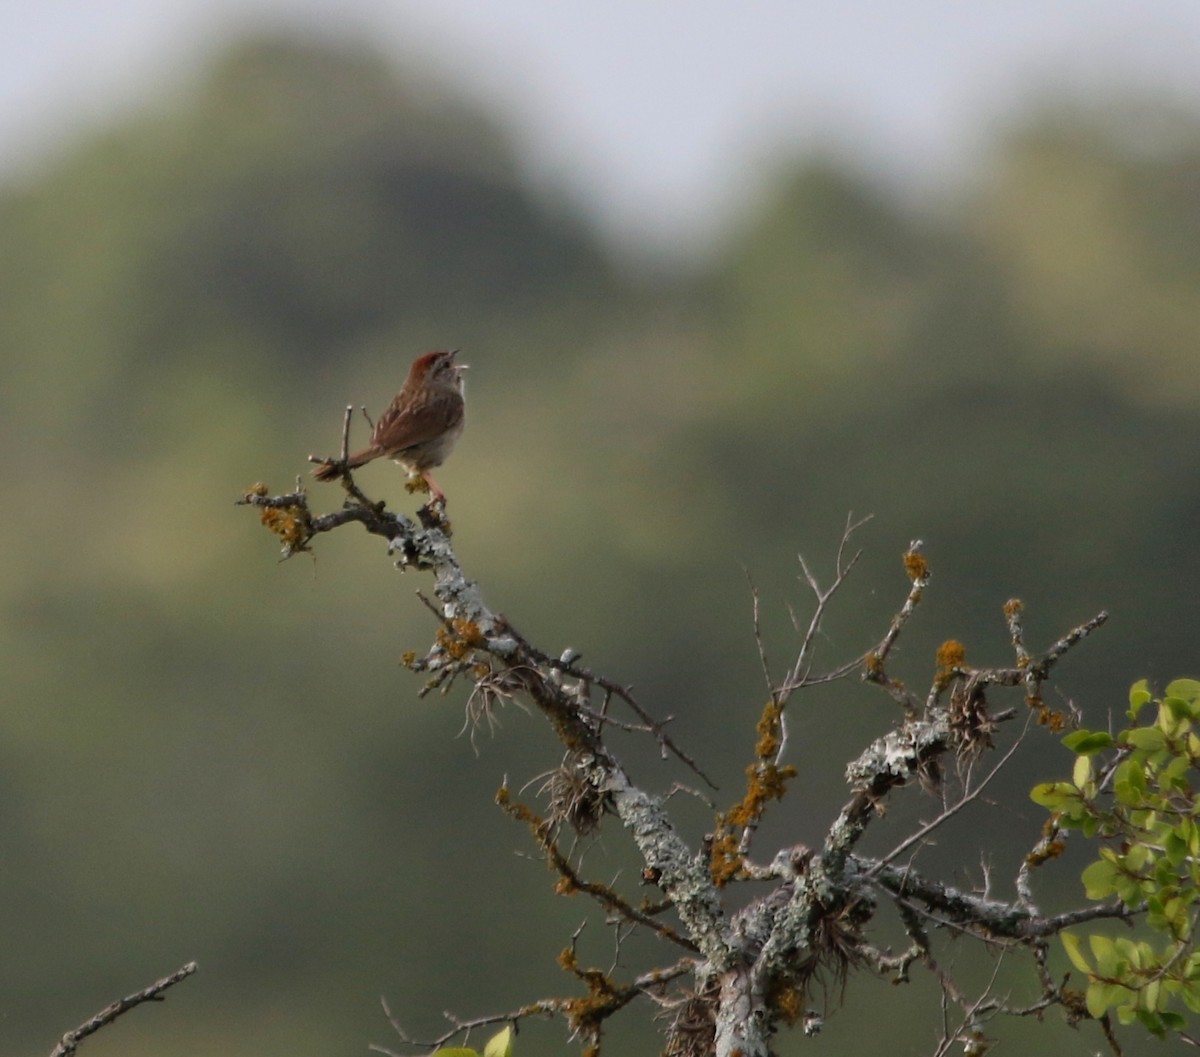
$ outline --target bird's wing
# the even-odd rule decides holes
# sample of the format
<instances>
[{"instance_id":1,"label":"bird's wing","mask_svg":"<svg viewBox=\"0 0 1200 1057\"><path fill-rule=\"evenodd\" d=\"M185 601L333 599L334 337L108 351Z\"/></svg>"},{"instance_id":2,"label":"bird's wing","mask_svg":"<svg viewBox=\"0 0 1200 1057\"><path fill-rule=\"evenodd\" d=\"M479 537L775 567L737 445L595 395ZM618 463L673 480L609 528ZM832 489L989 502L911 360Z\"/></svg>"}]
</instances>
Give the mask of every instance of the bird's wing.
<instances>
[{"instance_id":1,"label":"bird's wing","mask_svg":"<svg viewBox=\"0 0 1200 1057\"><path fill-rule=\"evenodd\" d=\"M462 401L440 400L434 404L415 407L408 401L401 401L398 397L378 419L372 434L372 446L388 454L400 451L435 439L458 424L464 415Z\"/></svg>"}]
</instances>

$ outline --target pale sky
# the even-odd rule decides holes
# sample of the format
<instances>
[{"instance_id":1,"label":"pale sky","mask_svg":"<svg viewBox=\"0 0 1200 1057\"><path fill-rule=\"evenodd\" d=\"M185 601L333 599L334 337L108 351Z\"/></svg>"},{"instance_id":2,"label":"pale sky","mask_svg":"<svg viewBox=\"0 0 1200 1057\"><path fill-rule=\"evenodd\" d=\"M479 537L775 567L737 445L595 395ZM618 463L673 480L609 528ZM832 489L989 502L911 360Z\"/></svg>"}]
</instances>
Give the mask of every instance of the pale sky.
<instances>
[{"instance_id":1,"label":"pale sky","mask_svg":"<svg viewBox=\"0 0 1200 1057\"><path fill-rule=\"evenodd\" d=\"M538 176L569 188L618 234L648 233L671 242L707 232L758 185L765 158L835 135L867 164L907 181L927 181L966 163L995 126L1027 99L1062 93L1094 99L1126 86L1160 91L1200 112L1200 0L539 0L0 0L0 177L24 170L74 131L105 119L189 75L224 37L255 23L296 23L341 32L359 30L401 58L414 56L494 106L516 134Z\"/></svg>"}]
</instances>

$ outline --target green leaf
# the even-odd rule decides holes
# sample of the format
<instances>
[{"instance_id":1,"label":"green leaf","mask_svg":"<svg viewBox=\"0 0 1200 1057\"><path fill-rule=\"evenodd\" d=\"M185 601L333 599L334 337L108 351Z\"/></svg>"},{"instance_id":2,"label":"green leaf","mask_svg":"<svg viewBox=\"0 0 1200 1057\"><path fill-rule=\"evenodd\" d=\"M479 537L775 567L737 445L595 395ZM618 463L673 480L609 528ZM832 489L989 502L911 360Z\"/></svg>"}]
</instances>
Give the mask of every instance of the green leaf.
<instances>
[{"instance_id":1,"label":"green leaf","mask_svg":"<svg viewBox=\"0 0 1200 1057\"><path fill-rule=\"evenodd\" d=\"M1131 906L1140 902L1143 896L1143 882L1120 872L1114 882L1117 896L1123 902ZM1152 882L1145 882L1148 887Z\"/></svg>"},{"instance_id":2,"label":"green leaf","mask_svg":"<svg viewBox=\"0 0 1200 1057\"><path fill-rule=\"evenodd\" d=\"M1195 717L1195 709L1192 703L1180 697L1166 696L1162 702L1162 707L1169 712L1173 719L1178 723L1186 723Z\"/></svg>"},{"instance_id":3,"label":"green leaf","mask_svg":"<svg viewBox=\"0 0 1200 1057\"><path fill-rule=\"evenodd\" d=\"M1135 872L1140 872L1145 865L1150 861L1154 853L1146 844L1133 844L1129 849L1124 858L1126 867Z\"/></svg>"},{"instance_id":4,"label":"green leaf","mask_svg":"<svg viewBox=\"0 0 1200 1057\"><path fill-rule=\"evenodd\" d=\"M1177 833L1173 831L1165 838L1164 849L1167 860L1175 867L1179 866L1188 855L1188 842Z\"/></svg>"},{"instance_id":5,"label":"green leaf","mask_svg":"<svg viewBox=\"0 0 1200 1057\"><path fill-rule=\"evenodd\" d=\"M1089 984L1086 994L1086 1003L1089 1013L1098 1020L1109 1008L1127 1000L1130 994L1127 989L1117 984L1110 984L1097 980Z\"/></svg>"},{"instance_id":6,"label":"green leaf","mask_svg":"<svg viewBox=\"0 0 1200 1057\"><path fill-rule=\"evenodd\" d=\"M1185 963L1184 970L1184 977L1189 981L1200 985L1200 952L1195 952L1190 955Z\"/></svg>"},{"instance_id":7,"label":"green leaf","mask_svg":"<svg viewBox=\"0 0 1200 1057\"><path fill-rule=\"evenodd\" d=\"M1160 777L1160 782L1174 791L1185 791L1189 788L1186 777L1192 765L1191 761L1185 754L1173 758L1163 770Z\"/></svg>"},{"instance_id":8,"label":"green leaf","mask_svg":"<svg viewBox=\"0 0 1200 1057\"><path fill-rule=\"evenodd\" d=\"M1145 704L1152 700L1152 696L1148 688L1148 680L1143 679L1136 682L1131 688L1129 696L1130 708L1127 715L1132 720L1136 720L1138 713Z\"/></svg>"},{"instance_id":9,"label":"green leaf","mask_svg":"<svg viewBox=\"0 0 1200 1057\"><path fill-rule=\"evenodd\" d=\"M1097 934L1089 934L1088 939L1090 948L1096 960L1096 969L1097 975L1107 977L1116 977L1121 975L1121 961L1116 946L1113 940L1108 937Z\"/></svg>"},{"instance_id":10,"label":"green leaf","mask_svg":"<svg viewBox=\"0 0 1200 1057\"><path fill-rule=\"evenodd\" d=\"M1088 899L1099 900L1104 899L1116 892L1116 882L1119 872L1118 868L1112 863L1104 860L1097 860L1084 869L1081 878Z\"/></svg>"},{"instance_id":11,"label":"green leaf","mask_svg":"<svg viewBox=\"0 0 1200 1057\"><path fill-rule=\"evenodd\" d=\"M1157 1014L1145 1009L1141 1009L1136 1012L1136 1017L1151 1034L1161 1039L1165 1037L1165 1032L1160 1019ZM1130 1022L1122 1018L1122 1023L1126 1023Z\"/></svg>"},{"instance_id":12,"label":"green leaf","mask_svg":"<svg viewBox=\"0 0 1200 1057\"><path fill-rule=\"evenodd\" d=\"M1180 698L1194 705L1200 704L1200 681L1192 679L1179 679L1171 682L1167 687L1165 692L1167 697Z\"/></svg>"},{"instance_id":13,"label":"green leaf","mask_svg":"<svg viewBox=\"0 0 1200 1057\"><path fill-rule=\"evenodd\" d=\"M1114 793L1121 804L1130 807L1140 805L1147 788L1146 777L1141 763L1131 758L1123 761L1114 772L1113 785Z\"/></svg>"},{"instance_id":14,"label":"green leaf","mask_svg":"<svg viewBox=\"0 0 1200 1057\"><path fill-rule=\"evenodd\" d=\"M1060 939L1068 957L1077 970L1090 976L1094 971L1082 952L1082 939L1074 934L1065 931L1060 933Z\"/></svg>"},{"instance_id":15,"label":"green leaf","mask_svg":"<svg viewBox=\"0 0 1200 1057\"><path fill-rule=\"evenodd\" d=\"M1146 1010L1157 1011L1160 1001L1160 981L1155 979L1150 979L1138 993L1139 1004Z\"/></svg>"},{"instance_id":16,"label":"green leaf","mask_svg":"<svg viewBox=\"0 0 1200 1057\"><path fill-rule=\"evenodd\" d=\"M1113 746L1114 742L1112 737L1106 732L1101 731L1097 732L1082 730L1078 730L1061 739L1064 746L1079 755L1090 755Z\"/></svg>"},{"instance_id":17,"label":"green leaf","mask_svg":"<svg viewBox=\"0 0 1200 1057\"><path fill-rule=\"evenodd\" d=\"M1189 981L1187 985L1181 990L1181 996L1185 1004L1192 1013L1200 1013L1200 985L1195 981Z\"/></svg>"},{"instance_id":18,"label":"green leaf","mask_svg":"<svg viewBox=\"0 0 1200 1057\"><path fill-rule=\"evenodd\" d=\"M512 1057L513 1026L509 1025L493 1036L487 1043L484 1050L484 1057Z\"/></svg>"},{"instance_id":19,"label":"green leaf","mask_svg":"<svg viewBox=\"0 0 1200 1057\"><path fill-rule=\"evenodd\" d=\"M1077 798L1078 794L1076 787L1066 782L1052 782L1037 785L1030 792L1031 799L1036 803L1051 810L1061 810L1068 801Z\"/></svg>"},{"instance_id":20,"label":"green leaf","mask_svg":"<svg viewBox=\"0 0 1200 1057\"><path fill-rule=\"evenodd\" d=\"M1166 743L1166 736L1162 729L1155 727L1142 727L1125 731L1124 740L1135 748L1148 752L1155 752L1165 747Z\"/></svg>"},{"instance_id":21,"label":"green leaf","mask_svg":"<svg viewBox=\"0 0 1200 1057\"><path fill-rule=\"evenodd\" d=\"M1073 783L1078 789L1086 791L1089 795L1095 791L1089 788L1092 782L1093 773L1092 762L1088 756L1080 755L1075 761L1073 768Z\"/></svg>"},{"instance_id":22,"label":"green leaf","mask_svg":"<svg viewBox=\"0 0 1200 1057\"><path fill-rule=\"evenodd\" d=\"M476 1051L470 1048L456 1047L454 1048L441 1048L433 1052L429 1057L481 1057Z\"/></svg>"}]
</instances>

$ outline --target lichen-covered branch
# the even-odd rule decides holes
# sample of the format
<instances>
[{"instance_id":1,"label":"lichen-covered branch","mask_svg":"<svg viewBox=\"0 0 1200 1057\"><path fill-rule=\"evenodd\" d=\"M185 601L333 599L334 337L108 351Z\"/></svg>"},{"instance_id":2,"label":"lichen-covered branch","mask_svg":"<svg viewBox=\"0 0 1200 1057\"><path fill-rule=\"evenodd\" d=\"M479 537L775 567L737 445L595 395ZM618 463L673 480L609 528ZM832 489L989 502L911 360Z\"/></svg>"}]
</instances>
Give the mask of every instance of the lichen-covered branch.
<instances>
[{"instance_id":1,"label":"lichen-covered branch","mask_svg":"<svg viewBox=\"0 0 1200 1057\"><path fill-rule=\"evenodd\" d=\"M645 929L687 952L677 963L619 983L609 972L579 967L572 945L561 964L588 991L584 997L547 999L496 1017L459 1022L458 1029L538 1014L564 1013L591 1053L599 1052L602 1023L638 996L647 996L672 1013L665 1053L670 1057L770 1057L770 1039L783 1024L819 1030L821 1018L807 1003L814 982L864 970L906 981L914 964L927 967L962 1014L959 1034L999 1011L1022 1013L988 997L969 999L934 958L930 929L944 929L992 945L1023 948L1032 954L1044 1006L1075 1001L1045 970L1045 938L1079 921L1131 916L1124 905L1091 906L1051 917L1038 915L1031 896L1028 861L1022 869L1016 901L997 900L921 874L913 858L937 827L972 804L1021 742L1014 743L981 780L972 767L1019 708L993 710L988 692L1020 687L1030 716L1055 731L1065 720L1045 706L1040 689L1058 661L1106 620L1104 612L1073 629L1038 656L1026 648L1018 600L1003 609L1015 658L1013 667L973 668L961 643L951 640L939 650L928 692L917 696L890 669L895 645L916 612L932 576L918 540L903 557L910 587L884 635L868 651L821 674L813 671L813 651L827 607L858 558L846 549L856 524L848 520L829 587L823 589L806 563L801 566L816 603L809 622L794 621L801 645L780 682L772 681L754 609L755 632L768 689L741 798L716 815L708 837L694 846L685 839L661 798L635 779L608 745L610 726L653 736L662 753L704 777L700 767L622 685L580 666L575 652L545 651L528 642L509 620L493 611L457 561L443 507L423 507L415 521L365 497L345 472L346 501L338 511L314 516L304 489L273 497L260 485L242 497L281 541L285 557L310 549L317 536L353 522L384 541L397 568L431 574L437 629L430 649L405 656L408 667L425 677L427 689L447 690L459 677L472 686L468 712L483 717L499 702L518 698L540 711L563 745L563 759L541 786L550 808L543 815L501 796L507 810L530 826L564 894L580 893L596 901L619 929ZM785 845L764 866L750 861L750 845L766 806L789 795L786 714L802 691L855 672L903 706L891 730L881 733L845 768L848 795L817 846ZM652 907L639 906L608 883L588 879L557 843L562 826L586 837L610 818L617 819L642 857L642 882L656 887L663 898ZM944 789L948 781L958 784L935 817L899 839L889 856L863 857L858 845L889 799L910 786L927 792ZM909 940L899 955L871 944L870 929L881 908L894 912ZM730 903L730 889L748 880L760 884L752 898ZM610 712L624 706L634 718L625 723Z\"/></svg>"}]
</instances>

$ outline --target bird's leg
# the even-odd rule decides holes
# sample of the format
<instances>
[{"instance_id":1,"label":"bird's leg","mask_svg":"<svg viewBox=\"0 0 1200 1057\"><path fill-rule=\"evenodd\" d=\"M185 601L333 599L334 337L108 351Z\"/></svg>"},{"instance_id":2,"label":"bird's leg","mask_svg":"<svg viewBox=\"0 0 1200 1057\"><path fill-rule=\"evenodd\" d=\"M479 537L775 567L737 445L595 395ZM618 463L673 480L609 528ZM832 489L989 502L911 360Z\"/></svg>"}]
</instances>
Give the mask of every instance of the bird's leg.
<instances>
[{"instance_id":1,"label":"bird's leg","mask_svg":"<svg viewBox=\"0 0 1200 1057\"><path fill-rule=\"evenodd\" d=\"M431 501L440 504L444 509L446 501L445 496L431 476L427 473L422 473L421 476L425 481L431 496Z\"/></svg>"}]
</instances>

